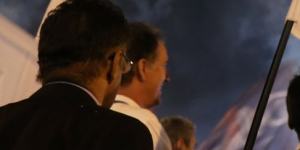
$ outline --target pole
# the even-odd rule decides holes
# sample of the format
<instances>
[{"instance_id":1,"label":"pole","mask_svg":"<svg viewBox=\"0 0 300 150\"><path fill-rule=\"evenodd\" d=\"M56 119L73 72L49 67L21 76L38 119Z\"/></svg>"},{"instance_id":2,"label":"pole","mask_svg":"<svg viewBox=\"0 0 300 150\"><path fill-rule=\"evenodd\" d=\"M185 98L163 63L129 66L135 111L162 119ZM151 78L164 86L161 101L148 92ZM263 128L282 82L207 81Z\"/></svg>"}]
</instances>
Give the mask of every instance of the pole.
<instances>
[{"instance_id":1,"label":"pole","mask_svg":"<svg viewBox=\"0 0 300 150\"><path fill-rule=\"evenodd\" d=\"M268 102L269 96L271 92L278 69L280 65L289 37L292 28L294 23L293 21L287 20L284 27L276 52L274 56L273 61L266 80L257 108L254 116L250 130L247 139L244 149L245 150L252 150L255 143L255 142L257 135L263 116L265 110Z\"/></svg>"}]
</instances>

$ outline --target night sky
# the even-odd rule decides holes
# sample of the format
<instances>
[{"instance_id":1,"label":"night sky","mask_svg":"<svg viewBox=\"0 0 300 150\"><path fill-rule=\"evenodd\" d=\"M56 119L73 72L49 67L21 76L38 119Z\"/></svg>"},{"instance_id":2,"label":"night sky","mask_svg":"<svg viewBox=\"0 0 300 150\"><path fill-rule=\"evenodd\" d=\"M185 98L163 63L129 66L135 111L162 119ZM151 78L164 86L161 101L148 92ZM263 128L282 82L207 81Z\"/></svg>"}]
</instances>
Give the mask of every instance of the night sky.
<instances>
[{"instance_id":1,"label":"night sky","mask_svg":"<svg viewBox=\"0 0 300 150\"><path fill-rule=\"evenodd\" d=\"M259 80L263 80L266 76L284 24L284 20L289 6L290 0L230 0L222 1L200 0L115 0L116 3L121 6L129 20L146 21L155 25L161 29L166 40L170 55L169 68L171 78L171 82L165 86L161 105L155 108L159 116L180 115L188 117L197 124L197 135L200 143L207 136L229 107L236 102L240 95ZM45 0L0 0L0 13L18 24L31 34L35 35L45 9L49 1ZM300 54L296 50L299 46L300 42L293 38L290 42L285 56L285 60L296 59Z\"/></svg>"}]
</instances>

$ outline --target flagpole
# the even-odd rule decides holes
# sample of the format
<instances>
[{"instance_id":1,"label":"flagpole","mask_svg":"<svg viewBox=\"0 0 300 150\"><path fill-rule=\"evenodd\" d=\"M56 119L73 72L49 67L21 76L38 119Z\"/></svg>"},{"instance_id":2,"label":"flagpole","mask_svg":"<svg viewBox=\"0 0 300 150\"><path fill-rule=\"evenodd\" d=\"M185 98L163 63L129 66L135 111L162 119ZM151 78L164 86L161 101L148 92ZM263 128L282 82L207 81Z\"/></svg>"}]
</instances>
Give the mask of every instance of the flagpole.
<instances>
[{"instance_id":1,"label":"flagpole","mask_svg":"<svg viewBox=\"0 0 300 150\"><path fill-rule=\"evenodd\" d=\"M268 102L269 96L271 92L277 72L281 62L289 37L290 34L294 23L294 21L287 20L284 27L275 55L274 55L272 64L270 69L264 86L263 91L260 98L252 123L247 139L244 149L245 150L252 150L255 143L255 142L257 135L263 116L265 110Z\"/></svg>"}]
</instances>

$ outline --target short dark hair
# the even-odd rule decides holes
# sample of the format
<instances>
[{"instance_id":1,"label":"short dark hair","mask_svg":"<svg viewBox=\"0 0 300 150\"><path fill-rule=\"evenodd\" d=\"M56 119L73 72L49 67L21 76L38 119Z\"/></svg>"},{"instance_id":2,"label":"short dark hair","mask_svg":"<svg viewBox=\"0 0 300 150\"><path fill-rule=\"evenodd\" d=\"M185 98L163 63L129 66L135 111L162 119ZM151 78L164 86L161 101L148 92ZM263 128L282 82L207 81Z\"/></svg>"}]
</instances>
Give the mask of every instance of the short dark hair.
<instances>
[{"instance_id":1,"label":"short dark hair","mask_svg":"<svg viewBox=\"0 0 300 150\"><path fill-rule=\"evenodd\" d=\"M65 69L75 64L84 64L79 67L73 67L74 73L77 79L69 79L72 80L79 80L75 82L85 83L89 80L93 79L100 74L100 65L110 52L112 53L111 49L125 44L128 36L128 23L120 8L108 0L68 0L61 4L55 9L50 12L44 22L41 28L38 47L38 58L39 70L38 79L43 83L60 78L69 78L67 77L62 77L56 74L57 71Z\"/></svg>"},{"instance_id":2,"label":"short dark hair","mask_svg":"<svg viewBox=\"0 0 300 150\"><path fill-rule=\"evenodd\" d=\"M181 138L183 139L185 144L188 146L190 145L191 138L195 133L196 128L194 124L189 119L179 116L174 116L172 117L165 117L160 119L160 121L162 125L166 131L171 141L172 145L175 145L177 141Z\"/></svg>"},{"instance_id":3,"label":"short dark hair","mask_svg":"<svg viewBox=\"0 0 300 150\"><path fill-rule=\"evenodd\" d=\"M290 128L295 130L297 133L299 139L300 133L300 76L298 75L296 75L290 82L288 89L286 101L288 114L288 124Z\"/></svg>"},{"instance_id":4,"label":"short dark hair","mask_svg":"<svg viewBox=\"0 0 300 150\"><path fill-rule=\"evenodd\" d=\"M127 73L122 76L121 86L125 86L129 84L132 80L136 73L137 66L137 62L141 59L143 58L148 60L151 61L155 59L157 54L156 50L158 46L159 41L162 40L162 36L159 30L153 26L150 25L146 23L140 22L131 22L133 23L129 23L130 39L128 43L128 47L127 54L128 58L132 60L134 64L133 65L131 70Z\"/></svg>"}]
</instances>

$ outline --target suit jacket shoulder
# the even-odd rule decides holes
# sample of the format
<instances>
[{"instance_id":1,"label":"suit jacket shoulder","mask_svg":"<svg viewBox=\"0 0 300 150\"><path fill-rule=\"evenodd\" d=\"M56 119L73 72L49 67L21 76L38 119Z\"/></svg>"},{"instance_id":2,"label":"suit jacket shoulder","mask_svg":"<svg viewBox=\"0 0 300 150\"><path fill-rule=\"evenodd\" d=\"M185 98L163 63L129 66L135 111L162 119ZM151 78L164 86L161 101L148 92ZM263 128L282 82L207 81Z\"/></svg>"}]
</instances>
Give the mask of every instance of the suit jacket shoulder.
<instances>
[{"instance_id":1,"label":"suit jacket shoulder","mask_svg":"<svg viewBox=\"0 0 300 150\"><path fill-rule=\"evenodd\" d=\"M137 150L153 150L151 136L147 128L137 120L96 105L89 95L80 89L69 85L58 84L43 87L26 100L4 106L0 108L0 149L11 150L9 149L20 150L48 150L53 149L57 150L64 149L87 150L101 149L110 150L124 149Z\"/></svg>"}]
</instances>

